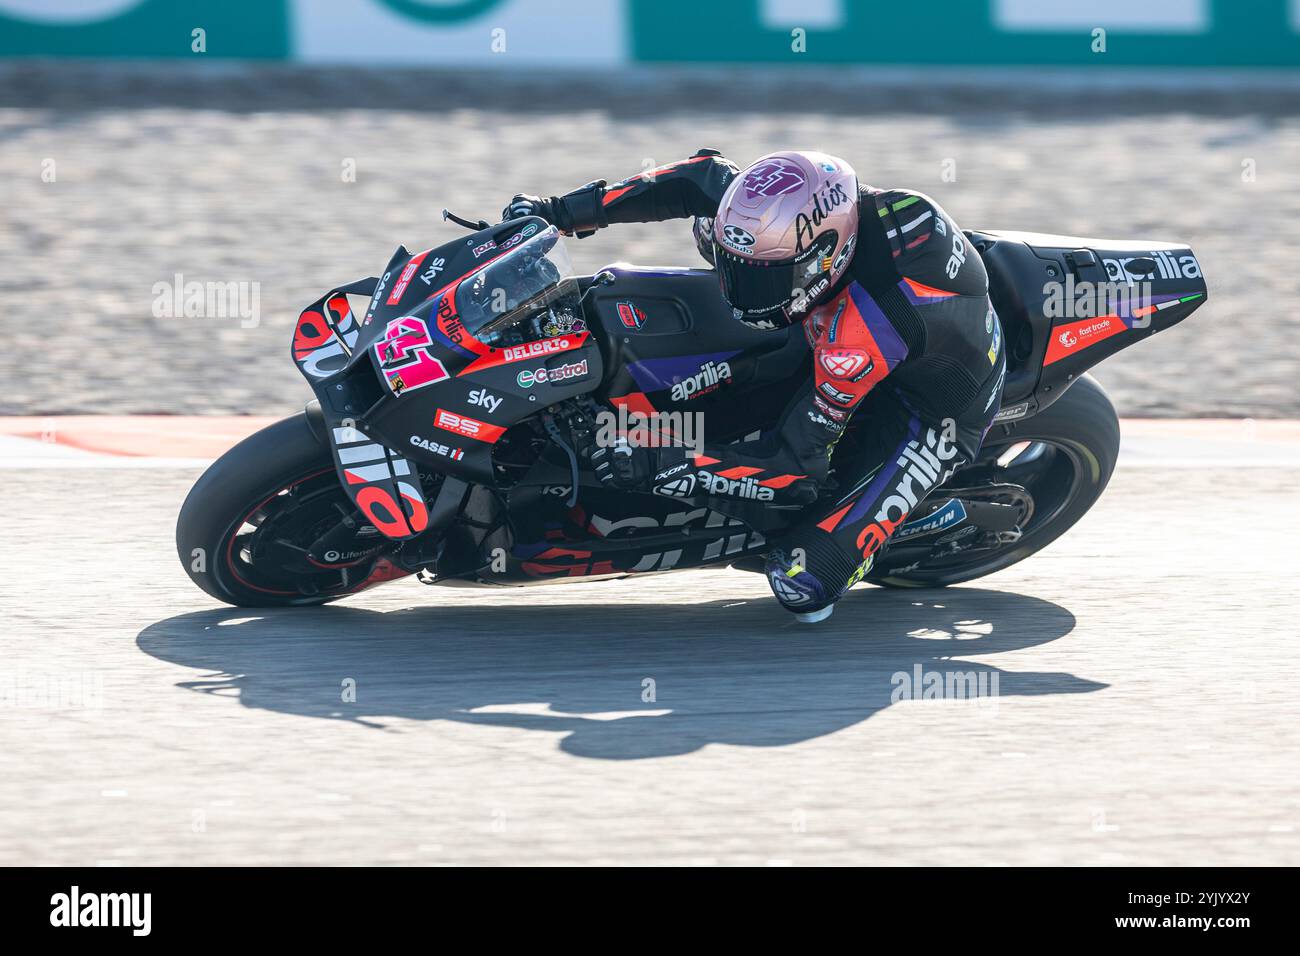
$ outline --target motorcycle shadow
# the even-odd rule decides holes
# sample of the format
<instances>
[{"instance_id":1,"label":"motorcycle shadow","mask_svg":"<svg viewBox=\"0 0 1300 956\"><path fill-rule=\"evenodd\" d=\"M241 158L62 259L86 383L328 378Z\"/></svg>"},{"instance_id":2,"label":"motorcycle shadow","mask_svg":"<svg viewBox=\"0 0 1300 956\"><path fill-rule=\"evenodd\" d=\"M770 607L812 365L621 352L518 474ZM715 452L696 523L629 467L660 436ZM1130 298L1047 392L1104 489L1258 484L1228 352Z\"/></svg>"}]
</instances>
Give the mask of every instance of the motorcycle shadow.
<instances>
[{"instance_id":1,"label":"motorcycle shadow","mask_svg":"<svg viewBox=\"0 0 1300 956\"><path fill-rule=\"evenodd\" d=\"M972 717L1008 696L1091 692L1108 686L1065 673L1005 671L961 657L1018 650L1058 640L1074 629L1075 617L1057 604L1032 597L978 588L902 591L862 588L843 598L833 618L816 626L797 625L769 599L729 600L674 606L661 604L419 607L383 612L338 606L272 611L225 609L184 614L150 625L137 636L138 647L154 658L209 672L178 687L237 698L243 706L382 727L386 719L438 720L562 733L561 750L575 756L605 759L637 759L693 752L711 742L769 748L817 738L863 721L901 699L965 698ZM355 700L345 700L349 685L355 687Z\"/></svg>"}]
</instances>

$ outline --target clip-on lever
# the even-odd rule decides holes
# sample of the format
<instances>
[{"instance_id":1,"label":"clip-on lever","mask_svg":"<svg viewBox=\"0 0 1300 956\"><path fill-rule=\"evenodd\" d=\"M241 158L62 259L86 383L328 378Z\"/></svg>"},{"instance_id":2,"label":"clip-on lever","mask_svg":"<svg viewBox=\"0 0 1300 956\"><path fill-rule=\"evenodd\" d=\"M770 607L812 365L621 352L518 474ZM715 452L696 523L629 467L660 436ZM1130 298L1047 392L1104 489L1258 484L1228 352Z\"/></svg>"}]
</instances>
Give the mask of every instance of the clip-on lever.
<instances>
[{"instance_id":1,"label":"clip-on lever","mask_svg":"<svg viewBox=\"0 0 1300 956\"><path fill-rule=\"evenodd\" d=\"M489 228L490 224L484 220L480 220L476 223L457 216L444 207L442 214L444 221L450 220L472 231L478 231Z\"/></svg>"}]
</instances>

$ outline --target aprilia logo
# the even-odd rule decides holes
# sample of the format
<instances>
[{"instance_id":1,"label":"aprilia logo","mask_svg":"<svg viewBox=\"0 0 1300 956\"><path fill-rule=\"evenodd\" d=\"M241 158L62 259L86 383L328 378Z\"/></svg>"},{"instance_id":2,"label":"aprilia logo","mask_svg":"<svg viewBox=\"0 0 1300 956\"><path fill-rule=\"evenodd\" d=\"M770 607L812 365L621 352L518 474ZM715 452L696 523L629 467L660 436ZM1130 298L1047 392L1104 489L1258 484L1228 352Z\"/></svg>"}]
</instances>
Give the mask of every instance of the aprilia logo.
<instances>
[{"instance_id":1,"label":"aprilia logo","mask_svg":"<svg viewBox=\"0 0 1300 956\"><path fill-rule=\"evenodd\" d=\"M865 558L871 557L903 522L912 508L935 486L945 479L951 467L948 463L957 458L958 448L933 428L928 428L923 441L913 440L905 446L903 454L896 462L904 470L892 493L882 501L872 523L867 525L858 536L857 543Z\"/></svg>"},{"instance_id":2,"label":"aprilia logo","mask_svg":"<svg viewBox=\"0 0 1300 956\"><path fill-rule=\"evenodd\" d=\"M966 259L966 245L963 235L959 232L954 232L952 236L951 254L947 262L946 273L949 278L955 278Z\"/></svg>"},{"instance_id":3,"label":"aprilia logo","mask_svg":"<svg viewBox=\"0 0 1300 956\"><path fill-rule=\"evenodd\" d=\"M722 384L731 382L732 373L729 363L725 361L718 363L710 361L701 367L698 373L674 385L671 392L671 400L676 401L686 401L699 394L703 394L713 391Z\"/></svg>"},{"instance_id":4,"label":"aprilia logo","mask_svg":"<svg viewBox=\"0 0 1300 956\"><path fill-rule=\"evenodd\" d=\"M695 475L687 474L654 488L654 493L662 496L673 497L689 497L695 494L710 494L759 501L771 501L774 497L774 489L763 486L752 478L728 479L701 469Z\"/></svg>"},{"instance_id":5,"label":"aprilia logo","mask_svg":"<svg viewBox=\"0 0 1300 956\"><path fill-rule=\"evenodd\" d=\"M1198 260L1190 253L1176 257L1165 250L1131 257L1104 259L1102 261L1110 280L1132 283L1138 280L1151 277L1151 268L1144 260L1154 260L1155 270L1161 279L1201 279L1202 275ZM1129 263L1141 263L1135 268L1131 268Z\"/></svg>"},{"instance_id":6,"label":"aprilia logo","mask_svg":"<svg viewBox=\"0 0 1300 956\"><path fill-rule=\"evenodd\" d=\"M771 501L775 496L772 488L764 487L752 478L728 479L716 474L701 470L696 475L699 484L710 494L760 501Z\"/></svg>"},{"instance_id":7,"label":"aprilia logo","mask_svg":"<svg viewBox=\"0 0 1300 956\"><path fill-rule=\"evenodd\" d=\"M794 315L807 309L830 285L829 278L824 277L805 290L801 290L789 307L789 311Z\"/></svg>"}]
</instances>

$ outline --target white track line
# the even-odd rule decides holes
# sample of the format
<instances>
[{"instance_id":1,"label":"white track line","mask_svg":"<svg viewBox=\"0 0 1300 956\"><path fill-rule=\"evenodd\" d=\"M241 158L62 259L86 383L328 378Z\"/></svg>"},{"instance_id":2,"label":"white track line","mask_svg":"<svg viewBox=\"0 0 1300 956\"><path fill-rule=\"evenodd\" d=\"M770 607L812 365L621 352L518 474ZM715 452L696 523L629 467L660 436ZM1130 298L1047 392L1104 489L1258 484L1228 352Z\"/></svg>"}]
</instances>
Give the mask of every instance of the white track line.
<instances>
[{"instance_id":1,"label":"white track line","mask_svg":"<svg viewBox=\"0 0 1300 956\"><path fill-rule=\"evenodd\" d=\"M0 469L59 469L78 468L107 469L190 468L205 467L212 460L200 458L177 458L111 455L23 437L0 434Z\"/></svg>"}]
</instances>

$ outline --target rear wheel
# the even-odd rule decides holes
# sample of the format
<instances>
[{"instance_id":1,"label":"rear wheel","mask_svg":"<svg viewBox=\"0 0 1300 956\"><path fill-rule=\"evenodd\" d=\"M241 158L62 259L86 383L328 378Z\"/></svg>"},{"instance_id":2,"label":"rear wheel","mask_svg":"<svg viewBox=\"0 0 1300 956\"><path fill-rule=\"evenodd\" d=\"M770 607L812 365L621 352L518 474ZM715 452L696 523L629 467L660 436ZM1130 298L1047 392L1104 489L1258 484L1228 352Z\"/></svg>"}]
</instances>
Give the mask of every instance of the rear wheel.
<instances>
[{"instance_id":1,"label":"rear wheel","mask_svg":"<svg viewBox=\"0 0 1300 956\"><path fill-rule=\"evenodd\" d=\"M955 584L993 574L1041 550L1072 527L1099 499L1111 476L1118 457L1120 434L1118 418L1109 397L1095 380L1085 375L1048 409L1021 423L992 426L976 462L963 467L945 484L948 488L970 489L975 500L1016 506L1024 516L1019 535L983 534L974 524L885 548L867 580L892 587L929 587ZM940 487L929 501L944 501L953 496Z\"/></svg>"},{"instance_id":2,"label":"rear wheel","mask_svg":"<svg viewBox=\"0 0 1300 956\"><path fill-rule=\"evenodd\" d=\"M232 605L258 607L322 604L404 574L387 559L395 547L362 516L340 486L329 451L315 436L304 412L256 432L215 461L192 488L181 509L176 532L177 553L190 578L208 594Z\"/></svg>"}]
</instances>

